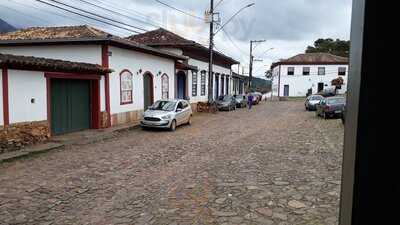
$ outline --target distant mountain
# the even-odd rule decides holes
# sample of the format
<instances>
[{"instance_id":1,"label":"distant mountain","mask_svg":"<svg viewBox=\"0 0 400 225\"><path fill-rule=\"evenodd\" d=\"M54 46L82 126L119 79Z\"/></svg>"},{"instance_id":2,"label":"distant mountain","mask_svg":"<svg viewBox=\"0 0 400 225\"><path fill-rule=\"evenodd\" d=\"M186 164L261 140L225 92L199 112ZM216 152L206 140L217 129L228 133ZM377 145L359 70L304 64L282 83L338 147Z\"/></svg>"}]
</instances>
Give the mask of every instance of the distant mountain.
<instances>
[{"instance_id":1,"label":"distant mountain","mask_svg":"<svg viewBox=\"0 0 400 225\"><path fill-rule=\"evenodd\" d=\"M252 91L256 91L264 93L270 92L271 90L271 86L272 84L270 80L262 79L264 78L253 77L252 80L252 88L251 86ZM248 82L247 80L246 83Z\"/></svg>"},{"instance_id":2,"label":"distant mountain","mask_svg":"<svg viewBox=\"0 0 400 225\"><path fill-rule=\"evenodd\" d=\"M13 31L17 30L16 28L4 21L5 20L0 19L0 33Z\"/></svg>"}]
</instances>

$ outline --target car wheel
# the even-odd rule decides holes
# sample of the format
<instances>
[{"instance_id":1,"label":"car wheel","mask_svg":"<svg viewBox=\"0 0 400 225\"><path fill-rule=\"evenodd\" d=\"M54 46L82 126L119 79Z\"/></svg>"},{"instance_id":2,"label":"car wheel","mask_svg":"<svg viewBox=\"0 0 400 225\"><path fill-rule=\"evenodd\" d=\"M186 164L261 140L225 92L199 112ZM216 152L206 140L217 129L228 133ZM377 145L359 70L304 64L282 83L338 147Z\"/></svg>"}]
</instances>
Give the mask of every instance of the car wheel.
<instances>
[{"instance_id":1,"label":"car wheel","mask_svg":"<svg viewBox=\"0 0 400 225\"><path fill-rule=\"evenodd\" d=\"M176 124L177 126L176 120L173 120L171 123L170 127L170 131L175 131L176 129Z\"/></svg>"}]
</instances>

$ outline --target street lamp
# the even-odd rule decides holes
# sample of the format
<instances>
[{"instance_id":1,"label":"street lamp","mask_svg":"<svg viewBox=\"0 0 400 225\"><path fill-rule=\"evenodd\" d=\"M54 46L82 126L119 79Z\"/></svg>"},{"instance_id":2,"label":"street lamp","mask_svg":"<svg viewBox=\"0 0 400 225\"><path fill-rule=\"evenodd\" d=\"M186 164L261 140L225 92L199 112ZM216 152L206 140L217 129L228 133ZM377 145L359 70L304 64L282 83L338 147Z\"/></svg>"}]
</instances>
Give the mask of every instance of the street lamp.
<instances>
[{"instance_id":1,"label":"street lamp","mask_svg":"<svg viewBox=\"0 0 400 225\"><path fill-rule=\"evenodd\" d=\"M272 50L274 50L273 46L272 48L270 48L263 53L262 52L261 56Z\"/></svg>"},{"instance_id":2,"label":"street lamp","mask_svg":"<svg viewBox=\"0 0 400 225\"><path fill-rule=\"evenodd\" d=\"M215 35L220 31L230 22L235 18L233 17L236 17L239 13L243 11L244 9L249 8L255 5L255 3L250 3L252 4L249 4L245 6L236 12L232 17L228 19L228 21L219 28L214 34Z\"/></svg>"},{"instance_id":3,"label":"street lamp","mask_svg":"<svg viewBox=\"0 0 400 225\"><path fill-rule=\"evenodd\" d=\"M232 19L245 9L251 7L255 5L255 3L249 4L242 8L231 17L226 23L222 25L220 29L218 29L214 34L214 0L211 0L210 9L211 20L210 25L210 29L209 50L209 71L208 92L208 98L209 102L212 102L213 98L213 81L212 83L213 77L213 51L214 45L213 40L214 42L214 36L225 27L228 23L232 21ZM221 0L218 4L222 2Z\"/></svg>"}]
</instances>

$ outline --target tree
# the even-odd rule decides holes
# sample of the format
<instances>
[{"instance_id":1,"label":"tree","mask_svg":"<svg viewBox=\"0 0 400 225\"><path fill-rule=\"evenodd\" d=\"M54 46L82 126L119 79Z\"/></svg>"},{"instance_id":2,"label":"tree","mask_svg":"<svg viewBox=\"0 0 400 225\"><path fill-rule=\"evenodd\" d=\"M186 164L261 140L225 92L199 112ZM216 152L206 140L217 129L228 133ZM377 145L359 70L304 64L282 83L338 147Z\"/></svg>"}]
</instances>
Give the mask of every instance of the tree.
<instances>
[{"instance_id":1,"label":"tree","mask_svg":"<svg viewBox=\"0 0 400 225\"><path fill-rule=\"evenodd\" d=\"M344 85L344 79L341 77L339 77L331 81L331 85L334 86L335 86L335 93L337 93L337 90L341 88L342 85Z\"/></svg>"},{"instance_id":2,"label":"tree","mask_svg":"<svg viewBox=\"0 0 400 225\"><path fill-rule=\"evenodd\" d=\"M330 38L324 39L320 38L314 42L314 46L308 46L306 50L306 53L321 53L319 52L328 53L344 57L349 57L350 47L350 41L347 41L338 39L334 40Z\"/></svg>"},{"instance_id":3,"label":"tree","mask_svg":"<svg viewBox=\"0 0 400 225\"><path fill-rule=\"evenodd\" d=\"M272 79L273 77L273 75L272 70L267 70L265 73L266 78L268 79Z\"/></svg>"}]
</instances>

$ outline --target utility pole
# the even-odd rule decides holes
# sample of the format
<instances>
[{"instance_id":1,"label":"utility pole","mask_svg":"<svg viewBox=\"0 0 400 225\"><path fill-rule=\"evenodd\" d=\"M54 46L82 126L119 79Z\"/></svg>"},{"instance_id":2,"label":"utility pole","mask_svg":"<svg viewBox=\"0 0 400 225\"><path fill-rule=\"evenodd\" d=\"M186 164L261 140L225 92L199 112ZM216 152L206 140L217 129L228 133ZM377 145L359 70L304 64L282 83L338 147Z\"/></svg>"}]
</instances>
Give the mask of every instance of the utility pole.
<instances>
[{"instance_id":1,"label":"utility pole","mask_svg":"<svg viewBox=\"0 0 400 225\"><path fill-rule=\"evenodd\" d=\"M214 0L211 0L210 7L210 16L211 18L210 22L209 47L209 69L208 92L208 101L210 104L213 100L213 52L214 42L213 44L214 38Z\"/></svg>"},{"instance_id":2,"label":"utility pole","mask_svg":"<svg viewBox=\"0 0 400 225\"><path fill-rule=\"evenodd\" d=\"M253 74L252 75L253 71L253 63L255 60L254 61L253 51L254 47L253 49L253 43L259 43L266 42L266 40L251 40L250 43L250 57L249 72L249 76L248 89L250 92L251 86L251 85ZM257 60L255 61L259 61L261 60Z\"/></svg>"}]
</instances>

